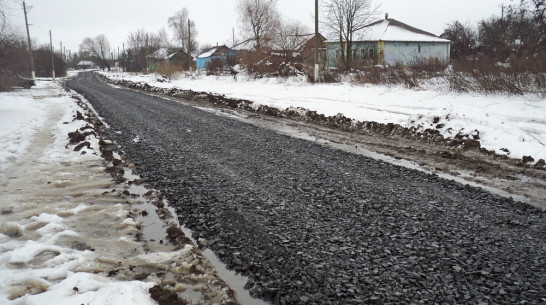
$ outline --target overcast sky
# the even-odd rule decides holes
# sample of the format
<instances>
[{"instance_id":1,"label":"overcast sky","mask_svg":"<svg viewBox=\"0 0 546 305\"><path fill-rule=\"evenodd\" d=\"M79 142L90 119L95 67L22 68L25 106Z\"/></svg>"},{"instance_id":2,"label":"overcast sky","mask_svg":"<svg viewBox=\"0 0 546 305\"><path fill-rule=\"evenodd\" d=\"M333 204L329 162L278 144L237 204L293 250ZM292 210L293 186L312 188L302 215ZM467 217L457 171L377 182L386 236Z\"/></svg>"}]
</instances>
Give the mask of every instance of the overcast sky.
<instances>
[{"instance_id":1,"label":"overcast sky","mask_svg":"<svg viewBox=\"0 0 546 305\"><path fill-rule=\"evenodd\" d=\"M31 34L40 44L49 43L49 29L53 34L53 46L58 49L60 40L67 50L77 51L80 43L86 37L93 37L101 33L106 35L113 49L121 48L129 33L141 28L154 33L165 27L170 36L172 33L167 24L167 19L177 11L185 7L189 10L190 18L195 21L198 33L198 43L221 44L231 45L233 27L237 36L239 27L236 6L237 0L30 0L26 0L26 5L32 7L28 15ZM437 35L441 34L446 25L456 20L474 25L480 20L501 14L501 4L511 4L509 0L376 0L375 4L381 5L381 18L387 12L390 17ZM278 8L284 19L297 19L313 30L314 0L278 0ZM21 0L7 0L12 2L10 14L12 22L21 27L25 26Z\"/></svg>"}]
</instances>

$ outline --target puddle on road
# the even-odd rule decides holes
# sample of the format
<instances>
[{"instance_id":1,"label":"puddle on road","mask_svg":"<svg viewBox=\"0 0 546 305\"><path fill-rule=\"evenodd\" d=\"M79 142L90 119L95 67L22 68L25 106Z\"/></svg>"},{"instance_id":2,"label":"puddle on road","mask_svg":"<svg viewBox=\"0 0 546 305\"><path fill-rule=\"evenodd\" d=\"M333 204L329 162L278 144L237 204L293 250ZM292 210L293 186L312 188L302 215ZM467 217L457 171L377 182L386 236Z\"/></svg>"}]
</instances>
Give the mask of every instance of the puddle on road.
<instances>
[{"instance_id":1,"label":"puddle on road","mask_svg":"<svg viewBox=\"0 0 546 305\"><path fill-rule=\"evenodd\" d=\"M162 200L164 207L172 216L167 216L171 221L162 219L157 215L157 207L144 197L150 190L143 186L133 184L126 189L132 194L138 194L139 197L134 199L141 203L135 206L140 210L146 211L145 216L141 213L135 219L141 223L142 239L146 241L151 248L155 248L161 245L167 241L167 235L166 231L169 226L173 224L179 227L186 236L191 239L194 245L198 243L193 239L192 231L186 227L178 223L175 209L171 207L166 199ZM244 287L249 278L228 269L226 265L219 260L212 250L205 249L200 252L207 259L217 272L217 275L235 291L237 300L243 305L267 305L268 303L252 297ZM139 180L141 178L134 174L131 169L125 168L125 173L124 177L129 181ZM193 295L199 294L199 291L193 291ZM191 296L192 291L189 291Z\"/></svg>"},{"instance_id":2,"label":"puddle on road","mask_svg":"<svg viewBox=\"0 0 546 305\"><path fill-rule=\"evenodd\" d=\"M228 269L226 265L219 260L212 250L207 248L202 251L203 256L206 257L215 268L219 277L223 279L236 293L238 301L243 305L268 305L268 303L259 299L252 297L249 293L244 287L248 281L248 277L244 276L233 271ZM195 245L196 243L192 236L192 231L184 226L180 226L185 235L191 238Z\"/></svg>"}]
</instances>

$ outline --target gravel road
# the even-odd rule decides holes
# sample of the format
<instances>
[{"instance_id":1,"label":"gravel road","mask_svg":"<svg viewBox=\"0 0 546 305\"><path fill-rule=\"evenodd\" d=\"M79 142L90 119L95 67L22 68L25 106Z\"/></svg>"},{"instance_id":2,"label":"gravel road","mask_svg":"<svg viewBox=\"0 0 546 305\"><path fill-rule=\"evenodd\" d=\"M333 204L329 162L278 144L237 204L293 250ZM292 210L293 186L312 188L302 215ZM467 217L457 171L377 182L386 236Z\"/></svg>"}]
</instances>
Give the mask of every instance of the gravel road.
<instances>
[{"instance_id":1,"label":"gravel road","mask_svg":"<svg viewBox=\"0 0 546 305\"><path fill-rule=\"evenodd\" d=\"M275 304L408 304L413 303L482 304L546 303L546 213L534 207L428 174L321 146L308 141L297 139L171 101L105 85L93 73L83 73L68 82L68 86L83 94L111 127L110 137L129 155L143 179L164 193L178 213L179 221L191 229L204 246L211 248L228 266L248 276L251 294Z\"/></svg>"}]
</instances>

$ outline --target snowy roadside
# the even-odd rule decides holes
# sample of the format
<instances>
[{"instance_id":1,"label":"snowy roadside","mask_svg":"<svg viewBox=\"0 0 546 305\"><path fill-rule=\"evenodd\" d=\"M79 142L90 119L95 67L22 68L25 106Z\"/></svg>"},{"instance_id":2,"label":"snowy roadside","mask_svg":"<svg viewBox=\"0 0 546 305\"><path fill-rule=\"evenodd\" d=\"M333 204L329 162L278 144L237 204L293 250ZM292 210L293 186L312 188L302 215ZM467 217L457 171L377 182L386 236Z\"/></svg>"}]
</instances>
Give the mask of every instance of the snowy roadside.
<instances>
[{"instance_id":1,"label":"snowy roadside","mask_svg":"<svg viewBox=\"0 0 546 305\"><path fill-rule=\"evenodd\" d=\"M95 130L100 126L90 119L89 113L56 83L40 81L34 89L0 94L0 141L4 144L0 151L0 304L153 304L162 297L179 298L179 304L184 304L182 299L191 304L237 304L233 291L218 277L214 268L177 226L160 194L146 188L114 152L109 163L100 156L110 149L110 143L100 139ZM67 134L78 130L80 139L74 134L69 145ZM118 175L117 183L112 177L107 171Z\"/></svg>"},{"instance_id":2,"label":"snowy roadside","mask_svg":"<svg viewBox=\"0 0 546 305\"><path fill-rule=\"evenodd\" d=\"M536 161L546 158L546 99L531 95L518 96L510 95L489 95L474 93L453 93L436 85L428 90L416 90L399 87L375 86L368 85L356 86L348 84L328 84L312 85L299 78L277 79L279 78L254 80L243 76L238 78L197 75L190 77L184 76L169 82L155 74L142 75L114 72L100 72L111 79L146 83L152 86L163 88L175 88L220 94L230 98L250 100L257 105L265 105L284 110L288 108L302 108L315 111L326 116L334 116L340 113L348 118L365 122L391 123L422 131L426 129L436 130L446 138L451 139L460 136L478 140L483 148L517 159L530 156Z\"/></svg>"}]
</instances>

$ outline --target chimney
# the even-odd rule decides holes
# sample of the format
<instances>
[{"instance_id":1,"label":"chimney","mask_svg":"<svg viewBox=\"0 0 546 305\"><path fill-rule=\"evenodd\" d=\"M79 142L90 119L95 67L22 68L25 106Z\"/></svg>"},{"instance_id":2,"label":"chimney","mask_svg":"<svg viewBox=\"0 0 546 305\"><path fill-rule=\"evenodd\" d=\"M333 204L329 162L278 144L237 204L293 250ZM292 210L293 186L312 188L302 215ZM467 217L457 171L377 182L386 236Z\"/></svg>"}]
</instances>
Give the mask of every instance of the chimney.
<instances>
[{"instance_id":1,"label":"chimney","mask_svg":"<svg viewBox=\"0 0 546 305\"><path fill-rule=\"evenodd\" d=\"M388 17L388 13L385 13L385 19L388 20L389 18Z\"/></svg>"}]
</instances>

